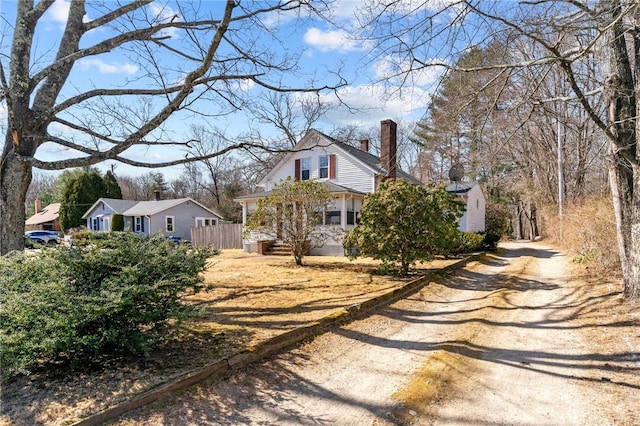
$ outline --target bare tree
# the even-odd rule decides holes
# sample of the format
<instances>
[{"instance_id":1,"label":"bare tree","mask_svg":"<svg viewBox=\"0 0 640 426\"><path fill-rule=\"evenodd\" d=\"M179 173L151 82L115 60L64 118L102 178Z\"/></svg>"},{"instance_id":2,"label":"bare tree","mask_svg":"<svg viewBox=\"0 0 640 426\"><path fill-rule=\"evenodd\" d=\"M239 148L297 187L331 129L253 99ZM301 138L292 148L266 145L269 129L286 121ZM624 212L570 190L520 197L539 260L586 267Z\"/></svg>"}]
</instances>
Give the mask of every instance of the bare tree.
<instances>
[{"instance_id":1,"label":"bare tree","mask_svg":"<svg viewBox=\"0 0 640 426\"><path fill-rule=\"evenodd\" d=\"M524 89L502 106L513 110L526 107L526 101L536 97L538 88L551 70L558 70L566 83L563 92L555 93L550 97L536 99L541 104L575 100L608 142L609 179L616 217L618 240L626 297L640 297L640 201L640 154L637 148L639 130L637 117L640 106L636 98L640 89L637 71L640 66L640 56L637 48L640 44L639 19L639 3L634 0L603 0L596 2L573 0L507 2L462 0L454 2L424 2L418 5L401 1L369 2L366 14L362 14L365 34L377 42L377 49L389 56L396 77L403 77L408 83L412 75L434 66L454 68L455 60L471 46L481 46L495 37L512 44L522 43L530 47L528 53L512 55L510 60L490 67L509 74L511 80L522 79ZM598 109L602 100L607 108ZM458 69L469 73L474 68ZM589 67L597 72L584 72ZM535 107L529 102L530 112Z\"/></svg>"},{"instance_id":2,"label":"bare tree","mask_svg":"<svg viewBox=\"0 0 640 426\"><path fill-rule=\"evenodd\" d=\"M267 91L315 93L336 88L344 83L337 74L325 73L327 83L313 84L313 76L298 75L294 87L285 83L296 70L297 56L284 47L274 30L272 18L282 13L302 19L310 14L322 14L327 5L323 2L299 0L284 0L276 2L175 2L171 7L147 0L124 2L86 2L82 0L72 0L61 37L50 51L39 51L39 41L45 38L43 19L55 0L14 2L16 19L12 29L10 51L2 51L0 73L0 99L7 111L5 141L0 152L0 255L22 247L25 213L23 207L33 168L53 170L92 165L109 159L136 166L155 168L185 163L199 158L184 156L153 164L135 159L130 153L136 146L183 148L198 141L183 140L172 133L172 124L204 113L211 118L228 114L243 108L251 95L243 88L252 87ZM81 90L72 81L82 66L116 57L127 57L137 74L114 85L95 80L93 89ZM56 144L71 153L70 157L55 161L43 161L37 154L44 143ZM259 140L232 142L219 152L206 153L202 158L211 158L231 150L265 147Z\"/></svg>"}]
</instances>

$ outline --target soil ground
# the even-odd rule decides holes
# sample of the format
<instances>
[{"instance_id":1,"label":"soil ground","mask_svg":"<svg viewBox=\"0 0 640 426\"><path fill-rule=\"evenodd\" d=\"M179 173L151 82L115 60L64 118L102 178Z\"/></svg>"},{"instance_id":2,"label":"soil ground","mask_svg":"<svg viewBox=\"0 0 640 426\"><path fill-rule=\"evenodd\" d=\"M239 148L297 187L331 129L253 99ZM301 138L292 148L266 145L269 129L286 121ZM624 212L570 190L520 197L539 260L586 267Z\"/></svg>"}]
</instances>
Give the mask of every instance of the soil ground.
<instances>
[{"instance_id":1,"label":"soil ground","mask_svg":"<svg viewBox=\"0 0 640 426\"><path fill-rule=\"evenodd\" d=\"M640 424L640 314L637 304L622 301L620 282L613 277L598 279L572 267L566 257L546 246L526 243L505 243L500 250L450 276L439 278L416 294L349 325L343 326L287 353L166 398L114 422L121 425L307 424L372 425L410 424L629 425ZM320 317L403 283L372 274L374 262L350 263L341 258L311 258L309 268L297 268L287 259L229 253L208 271L207 280L215 286L213 291L192 296L190 300L207 308L200 320L177 328L174 337L146 364L117 363L97 371L54 378L38 374L3 385L1 424L62 424L134 394L191 366Z\"/></svg>"},{"instance_id":2,"label":"soil ground","mask_svg":"<svg viewBox=\"0 0 640 426\"><path fill-rule=\"evenodd\" d=\"M433 283L410 297L378 311L368 317L336 329L292 351L173 396L121 419L115 424L268 425L332 424L345 425L635 425L640 424L640 315L637 304L622 301L620 283L578 274L565 256L542 244L506 243L497 254L490 255L451 276Z\"/></svg>"},{"instance_id":3,"label":"soil ground","mask_svg":"<svg viewBox=\"0 0 640 426\"><path fill-rule=\"evenodd\" d=\"M226 250L214 258L204 274L204 283L210 289L186 297L186 301L201 308L201 313L196 319L174 326L166 341L145 360L103 360L92 370L71 373L63 369L47 374L40 372L3 383L0 392L0 425L62 425L94 413L199 367L223 358L284 332L327 316L341 308L355 304L403 285L414 277L401 279L375 274L379 262L368 259L350 261L344 257L305 257L305 267L296 266L291 257L262 256L237 250ZM451 264L454 260L440 259L419 265L418 275Z\"/></svg>"}]
</instances>

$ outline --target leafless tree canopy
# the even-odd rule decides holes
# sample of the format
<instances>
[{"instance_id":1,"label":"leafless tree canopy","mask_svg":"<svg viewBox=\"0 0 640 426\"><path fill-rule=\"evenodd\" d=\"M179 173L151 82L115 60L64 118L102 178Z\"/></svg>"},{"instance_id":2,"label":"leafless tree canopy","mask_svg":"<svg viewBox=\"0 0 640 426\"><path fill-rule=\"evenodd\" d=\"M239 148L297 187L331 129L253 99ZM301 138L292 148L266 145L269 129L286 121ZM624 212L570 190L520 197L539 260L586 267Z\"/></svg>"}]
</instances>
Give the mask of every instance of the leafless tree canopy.
<instances>
[{"instance_id":1,"label":"leafless tree canopy","mask_svg":"<svg viewBox=\"0 0 640 426\"><path fill-rule=\"evenodd\" d=\"M325 1L286 0L277 1L174 2L169 6L149 0L131 1L99 1L71 0L67 17L59 40L50 40L45 17L54 4L54 0L25 1L4 5L15 8L15 22L3 22L2 51L0 58L0 101L6 109L5 138L0 154L0 219L1 226L0 254L22 246L25 195L32 177L32 168L59 170L90 165L109 160L144 167L162 167L218 156L237 149L279 150L257 140L230 140L216 151L193 150L201 141L188 138L186 133L176 129L197 118L211 120L248 108L257 92L312 93L335 90L345 84L337 69L330 70L319 68L312 74L303 75L298 63L299 52L286 48L286 41L278 37L276 22L293 16L299 23L310 17L322 17L329 10ZM135 148L172 147L178 155L153 163L135 158ZM124 61L129 75L115 82L90 74L92 67L110 67ZM39 154L45 143L67 155L51 159Z\"/></svg>"}]
</instances>

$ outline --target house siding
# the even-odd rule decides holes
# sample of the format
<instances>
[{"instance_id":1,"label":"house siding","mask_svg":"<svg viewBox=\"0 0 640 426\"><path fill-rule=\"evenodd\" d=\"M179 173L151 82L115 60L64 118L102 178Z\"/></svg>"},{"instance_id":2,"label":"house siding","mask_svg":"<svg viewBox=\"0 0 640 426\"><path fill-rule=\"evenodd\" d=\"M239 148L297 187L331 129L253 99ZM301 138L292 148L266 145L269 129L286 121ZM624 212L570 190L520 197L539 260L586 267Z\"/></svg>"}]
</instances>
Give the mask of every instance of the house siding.
<instances>
[{"instance_id":1,"label":"house siding","mask_svg":"<svg viewBox=\"0 0 640 426\"><path fill-rule=\"evenodd\" d=\"M184 239L191 239L191 228L196 226L196 217L212 217L210 212L202 208L198 205L190 201L185 202L150 216L148 232L145 227L145 233L155 234L159 233L162 234L178 236ZM171 215L174 219L174 232L166 232L166 217Z\"/></svg>"},{"instance_id":2,"label":"house siding","mask_svg":"<svg viewBox=\"0 0 640 426\"><path fill-rule=\"evenodd\" d=\"M102 202L97 207L87 219L86 225L88 230L101 231L110 231L110 225L111 221L110 218L114 213L114 212L106 203ZM104 217L109 217L107 224L109 225L109 229L106 228L105 225ZM97 219L97 229L94 228L94 219Z\"/></svg>"},{"instance_id":3,"label":"house siding","mask_svg":"<svg viewBox=\"0 0 640 426\"><path fill-rule=\"evenodd\" d=\"M466 209L463 216L460 220L459 230L467 232L485 232L485 219L486 201L480 186L476 184L464 195L465 205Z\"/></svg>"},{"instance_id":4,"label":"house siding","mask_svg":"<svg viewBox=\"0 0 640 426\"><path fill-rule=\"evenodd\" d=\"M126 206L120 206L124 221L124 229L128 231L135 231L135 218L141 218L143 228L139 231L148 234L163 234L179 236L185 239L191 239L191 228L196 226L196 218L211 218L214 224L218 224L221 219L219 215L205 208L189 198L186 199L166 200L156 202L164 204L157 204L153 201L145 201L141 202L124 200L118 201L130 204ZM105 202L98 200L85 215L88 229L99 231L110 231L110 227L105 227L106 223L111 223L111 215L116 212ZM166 216L173 217L174 232L166 232ZM98 228L93 226L94 219L98 219ZM158 210L162 210L156 213L151 213Z\"/></svg>"},{"instance_id":5,"label":"house siding","mask_svg":"<svg viewBox=\"0 0 640 426\"><path fill-rule=\"evenodd\" d=\"M332 145L327 147L321 146L316 146L310 149L293 153L271 173L268 179L264 183L265 191L271 191L274 185L288 177L296 177L296 173L300 174L296 169L297 160L301 160L306 158L310 159L310 179L318 179L321 181L327 180L338 185L349 188L353 190L365 193L373 192L375 188L374 183L374 175L373 171L365 167L361 163L339 149ZM322 156L330 156L335 154L335 178L323 179L319 179L319 159ZM300 146L301 150L307 146L311 147L318 142L314 139Z\"/></svg>"}]
</instances>

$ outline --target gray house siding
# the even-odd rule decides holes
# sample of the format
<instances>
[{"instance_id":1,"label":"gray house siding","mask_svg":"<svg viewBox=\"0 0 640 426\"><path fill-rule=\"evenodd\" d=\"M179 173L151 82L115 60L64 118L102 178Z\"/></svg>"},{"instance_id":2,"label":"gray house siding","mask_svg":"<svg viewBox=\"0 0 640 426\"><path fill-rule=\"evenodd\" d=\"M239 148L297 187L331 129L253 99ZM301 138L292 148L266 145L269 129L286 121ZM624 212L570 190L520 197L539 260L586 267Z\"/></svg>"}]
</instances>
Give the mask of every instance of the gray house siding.
<instances>
[{"instance_id":1,"label":"gray house siding","mask_svg":"<svg viewBox=\"0 0 640 426\"><path fill-rule=\"evenodd\" d=\"M100 202L99 204L88 218L86 224L88 229L98 231L110 231L111 217L115 212L104 202Z\"/></svg>"},{"instance_id":2,"label":"gray house siding","mask_svg":"<svg viewBox=\"0 0 640 426\"><path fill-rule=\"evenodd\" d=\"M100 199L83 216L87 221L87 229L99 231L110 231L111 215L115 213L122 214L124 219L124 229L127 230L151 235L158 234L178 236L185 239L190 239L192 227L216 225L221 220L220 216L189 198L175 199L152 201L143 201ZM168 230L167 217L171 217L172 226Z\"/></svg>"}]
</instances>

